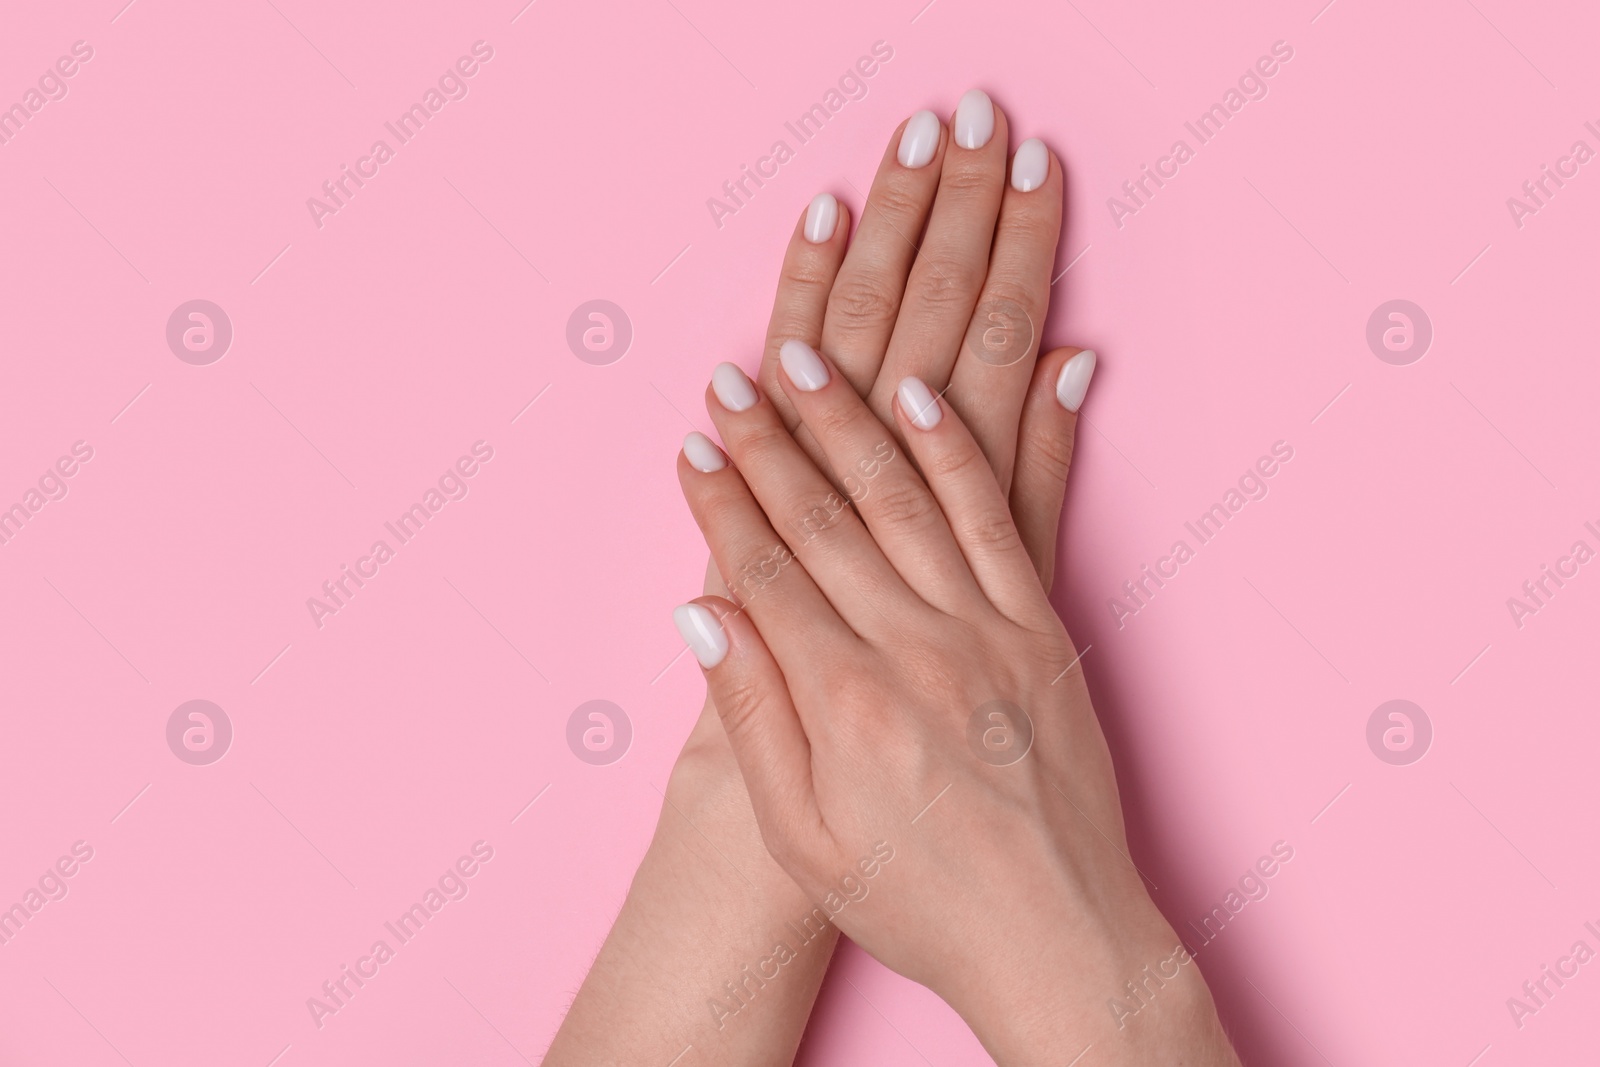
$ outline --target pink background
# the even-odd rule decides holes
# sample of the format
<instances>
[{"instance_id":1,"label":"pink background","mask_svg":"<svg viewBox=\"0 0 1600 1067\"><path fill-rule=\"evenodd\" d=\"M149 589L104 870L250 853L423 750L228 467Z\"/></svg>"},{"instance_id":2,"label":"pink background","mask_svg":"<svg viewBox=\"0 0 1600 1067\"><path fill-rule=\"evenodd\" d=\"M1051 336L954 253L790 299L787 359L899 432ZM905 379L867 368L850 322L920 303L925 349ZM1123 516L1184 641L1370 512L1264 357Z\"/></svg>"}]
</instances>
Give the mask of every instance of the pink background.
<instances>
[{"instance_id":1,"label":"pink background","mask_svg":"<svg viewBox=\"0 0 1600 1067\"><path fill-rule=\"evenodd\" d=\"M8 11L0 45L0 103L18 100L79 39L95 54L0 152L4 203L0 506L17 502L80 439L95 454L0 552L0 647L5 648L0 906L19 900L80 839L95 854L0 952L0 1063L509 1064L538 1059L608 927L657 817L661 787L703 692L668 610L698 590L704 554L671 468L714 361L756 362L783 240L812 194L830 189L857 210L892 126L924 105L947 115L965 87L984 86L1010 114L1014 138L1044 136L1068 168L1071 204L1047 342L1089 344L1102 354L1070 490L1058 597L1118 758L1138 860L1175 925L1198 921L1277 840L1295 857L1199 957L1247 1063L1547 1065L1593 1051L1600 964L1590 964L1519 1030L1505 1001L1600 921L1593 666L1600 565L1588 565L1519 629L1505 602L1600 520L1593 306L1600 163L1589 164L1519 229L1505 202L1600 121L1594 14L1572 0L1531 8L1504 0L1184 5L821 2L780 11L722 0L644 0L626 5L474 0L422 10L290 0L75 0ZM802 1062L946 1065L986 1059L961 1022L929 995L847 948L822 996ZM495 853L451 904L319 1031L306 1002L479 839ZM455 500L319 630L305 605L479 439L495 451ZM1121 630L1106 603L1280 439L1295 458ZM1120 229L1107 202L1280 39L1295 51L1255 100ZM319 230L305 205L479 39L495 52L452 102ZM718 228L705 203L881 39L894 57L748 204ZM1435 330L1427 355L1406 367L1380 362L1364 338L1373 309L1396 297L1420 304ZM609 767L580 763L564 740L572 709L599 697L626 710L632 749ZM1424 760L1394 767L1367 747L1367 717L1395 697L1417 702L1435 729ZM199 297L225 308L235 339L209 367L180 362L164 339L172 310ZM564 340L568 315L592 298L625 308L635 339L613 365L582 363ZM167 747L167 718L189 699L215 701L235 729L225 759L193 767Z\"/></svg>"}]
</instances>

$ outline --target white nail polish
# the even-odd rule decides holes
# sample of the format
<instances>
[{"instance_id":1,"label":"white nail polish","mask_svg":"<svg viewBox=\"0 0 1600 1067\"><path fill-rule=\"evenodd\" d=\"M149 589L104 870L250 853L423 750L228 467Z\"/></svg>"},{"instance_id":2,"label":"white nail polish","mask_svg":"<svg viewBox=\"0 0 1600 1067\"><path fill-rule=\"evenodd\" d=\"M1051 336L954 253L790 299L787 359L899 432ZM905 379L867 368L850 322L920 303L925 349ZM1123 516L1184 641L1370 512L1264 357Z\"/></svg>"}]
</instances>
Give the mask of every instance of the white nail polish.
<instances>
[{"instance_id":1,"label":"white nail polish","mask_svg":"<svg viewBox=\"0 0 1600 1067\"><path fill-rule=\"evenodd\" d=\"M692 603L676 607L673 612L673 620L680 634L703 668L714 668L724 659L729 649L727 635L714 615L704 606Z\"/></svg>"},{"instance_id":2,"label":"white nail polish","mask_svg":"<svg viewBox=\"0 0 1600 1067\"><path fill-rule=\"evenodd\" d=\"M940 136L940 125L937 116L929 110L920 110L911 117L903 131L898 150L897 157L902 166L912 169L923 167L931 161L938 147Z\"/></svg>"},{"instance_id":3,"label":"white nail polish","mask_svg":"<svg viewBox=\"0 0 1600 1067\"><path fill-rule=\"evenodd\" d=\"M723 362L716 367L712 376L713 391L720 403L730 412L742 412L754 406L757 402L758 398L753 384L740 368L731 363Z\"/></svg>"},{"instance_id":4,"label":"white nail polish","mask_svg":"<svg viewBox=\"0 0 1600 1067\"><path fill-rule=\"evenodd\" d=\"M780 362L789 379L802 391L814 391L826 385L830 377L825 364L813 349L803 341L792 339L784 342L780 349Z\"/></svg>"},{"instance_id":5,"label":"white nail polish","mask_svg":"<svg viewBox=\"0 0 1600 1067\"><path fill-rule=\"evenodd\" d=\"M1097 361L1095 353L1091 350L1083 350L1068 360L1061 369L1056 386L1057 399L1066 410L1076 413L1084 401Z\"/></svg>"},{"instance_id":6,"label":"white nail polish","mask_svg":"<svg viewBox=\"0 0 1600 1067\"><path fill-rule=\"evenodd\" d=\"M953 124L953 133L957 144L966 149L977 149L987 144L993 134L995 122L992 101L982 90L973 89L964 94L958 105Z\"/></svg>"},{"instance_id":7,"label":"white nail polish","mask_svg":"<svg viewBox=\"0 0 1600 1067\"><path fill-rule=\"evenodd\" d=\"M806 216L804 228L804 236L807 241L814 244L822 244L829 240L836 230L839 216L838 202L832 194L824 192L817 195L810 203Z\"/></svg>"},{"instance_id":8,"label":"white nail polish","mask_svg":"<svg viewBox=\"0 0 1600 1067\"><path fill-rule=\"evenodd\" d=\"M682 446L685 457L694 468L703 473L710 473L724 469L727 465L726 457L718 447L704 434L696 431L686 435Z\"/></svg>"},{"instance_id":9,"label":"white nail polish","mask_svg":"<svg viewBox=\"0 0 1600 1067\"><path fill-rule=\"evenodd\" d=\"M1040 187L1046 179L1049 171L1049 151L1040 139L1030 138L1022 143L1018 148L1012 161L1011 184L1014 189L1020 192L1028 192Z\"/></svg>"},{"instance_id":10,"label":"white nail polish","mask_svg":"<svg viewBox=\"0 0 1600 1067\"><path fill-rule=\"evenodd\" d=\"M931 430L941 421L942 411L937 398L923 381L916 377L906 377L900 384L897 391L900 406L918 429Z\"/></svg>"}]
</instances>

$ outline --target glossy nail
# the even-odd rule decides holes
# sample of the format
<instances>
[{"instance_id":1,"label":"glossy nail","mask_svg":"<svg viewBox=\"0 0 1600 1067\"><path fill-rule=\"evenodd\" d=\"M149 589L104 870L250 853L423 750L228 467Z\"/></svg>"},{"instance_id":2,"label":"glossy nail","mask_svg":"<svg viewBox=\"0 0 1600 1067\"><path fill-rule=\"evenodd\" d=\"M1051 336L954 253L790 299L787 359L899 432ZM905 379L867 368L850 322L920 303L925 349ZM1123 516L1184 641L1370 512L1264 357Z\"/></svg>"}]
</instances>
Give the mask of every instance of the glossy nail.
<instances>
[{"instance_id":1,"label":"glossy nail","mask_svg":"<svg viewBox=\"0 0 1600 1067\"><path fill-rule=\"evenodd\" d=\"M994 131L995 122L993 105L986 93L981 90L973 89L964 94L958 105L953 124L953 133L957 144L966 149L977 149L988 143Z\"/></svg>"},{"instance_id":2,"label":"glossy nail","mask_svg":"<svg viewBox=\"0 0 1600 1067\"><path fill-rule=\"evenodd\" d=\"M1083 350L1068 360L1061 369L1056 385L1056 397L1066 410L1076 413L1084 401L1097 361L1096 354L1091 350Z\"/></svg>"},{"instance_id":3,"label":"glossy nail","mask_svg":"<svg viewBox=\"0 0 1600 1067\"><path fill-rule=\"evenodd\" d=\"M792 339L784 342L780 349L780 362L787 376L799 390L810 392L822 388L829 380L829 373L826 366L814 350L803 341Z\"/></svg>"},{"instance_id":4,"label":"glossy nail","mask_svg":"<svg viewBox=\"0 0 1600 1067\"><path fill-rule=\"evenodd\" d=\"M899 144L897 156L902 166L913 169L923 167L931 161L938 147L940 136L940 125L937 116L929 110L920 110L912 116L905 127Z\"/></svg>"},{"instance_id":5,"label":"glossy nail","mask_svg":"<svg viewBox=\"0 0 1600 1067\"><path fill-rule=\"evenodd\" d=\"M937 398L923 381L916 377L906 377L900 384L897 391L900 406L916 427L922 430L931 430L941 421L942 411Z\"/></svg>"},{"instance_id":6,"label":"glossy nail","mask_svg":"<svg viewBox=\"0 0 1600 1067\"><path fill-rule=\"evenodd\" d=\"M752 407L757 403L758 397L753 384L740 368L733 364L725 362L715 368L712 377L712 384L714 393L720 403L730 412L742 412Z\"/></svg>"},{"instance_id":7,"label":"glossy nail","mask_svg":"<svg viewBox=\"0 0 1600 1067\"><path fill-rule=\"evenodd\" d=\"M832 237L837 227L839 212L838 202L832 194L824 192L819 194L811 201L807 211L804 228L804 236L807 241L814 244L823 244Z\"/></svg>"},{"instance_id":8,"label":"glossy nail","mask_svg":"<svg viewBox=\"0 0 1600 1067\"><path fill-rule=\"evenodd\" d=\"M674 608L673 620L680 634L703 668L714 668L724 659L729 649L727 635L714 615L702 605L691 603Z\"/></svg>"},{"instance_id":9,"label":"glossy nail","mask_svg":"<svg viewBox=\"0 0 1600 1067\"><path fill-rule=\"evenodd\" d=\"M1012 161L1011 184L1014 189L1020 192L1029 192L1041 186L1047 178L1049 167L1049 151L1040 139L1030 138L1022 143L1018 148Z\"/></svg>"},{"instance_id":10,"label":"glossy nail","mask_svg":"<svg viewBox=\"0 0 1600 1067\"><path fill-rule=\"evenodd\" d=\"M697 470L703 473L710 473L724 469L728 464L723 452L704 434L696 431L686 435L683 444L683 453L691 465Z\"/></svg>"}]
</instances>

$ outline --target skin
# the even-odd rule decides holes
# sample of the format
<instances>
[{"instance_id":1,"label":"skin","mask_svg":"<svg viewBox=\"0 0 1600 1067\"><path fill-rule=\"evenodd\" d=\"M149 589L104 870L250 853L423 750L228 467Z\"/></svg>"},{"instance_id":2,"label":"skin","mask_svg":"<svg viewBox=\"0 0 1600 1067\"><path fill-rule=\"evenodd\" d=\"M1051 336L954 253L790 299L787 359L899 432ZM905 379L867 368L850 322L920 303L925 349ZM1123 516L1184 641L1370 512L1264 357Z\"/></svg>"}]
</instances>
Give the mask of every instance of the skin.
<instances>
[{"instance_id":1,"label":"skin","mask_svg":"<svg viewBox=\"0 0 1600 1067\"><path fill-rule=\"evenodd\" d=\"M1047 311L1065 180L1053 154L1044 185L1024 195L1007 184L1007 122L997 107L995 135L973 151L954 145L945 126L934 159L923 168L904 168L895 156L904 124L892 134L855 234L843 204L835 234L819 244L808 243L799 220L785 254L758 381L792 440L850 497L850 487L834 476L822 449L779 384L778 351L783 341L795 337L832 354L836 369L898 436L904 432L893 420L892 388L899 375L919 373L967 418L1001 485L1009 485L1014 520L1043 592L1051 587L1060 514L1077 417L1055 401L1054 386L1062 364L1080 350L1066 347L1037 357L1037 330ZM777 939L797 940L787 925L810 913L815 902L770 855L711 694L668 779L660 822L616 922L554 1040L544 1063L667 1062L691 1047L695 1064L788 1064L794 1056L838 934L834 926L804 947L732 1017L716 1018L707 1001L734 1002L723 986L769 955ZM993 302L1002 298L1032 322L1015 362L977 359L963 344L971 322L992 323ZM706 584L707 593L727 592L715 559Z\"/></svg>"}]
</instances>

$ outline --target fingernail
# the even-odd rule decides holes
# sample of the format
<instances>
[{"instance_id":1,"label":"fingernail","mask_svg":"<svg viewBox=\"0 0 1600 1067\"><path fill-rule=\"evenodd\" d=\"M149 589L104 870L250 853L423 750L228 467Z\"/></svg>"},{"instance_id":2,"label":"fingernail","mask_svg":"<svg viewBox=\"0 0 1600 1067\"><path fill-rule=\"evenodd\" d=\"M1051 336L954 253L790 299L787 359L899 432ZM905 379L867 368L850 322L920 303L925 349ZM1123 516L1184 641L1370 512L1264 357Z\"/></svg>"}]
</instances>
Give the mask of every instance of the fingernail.
<instances>
[{"instance_id":1,"label":"fingernail","mask_svg":"<svg viewBox=\"0 0 1600 1067\"><path fill-rule=\"evenodd\" d=\"M727 654L729 647L727 635L714 615L702 605L691 603L674 608L673 620L680 634L703 668L712 668L719 664Z\"/></svg>"},{"instance_id":2,"label":"fingernail","mask_svg":"<svg viewBox=\"0 0 1600 1067\"><path fill-rule=\"evenodd\" d=\"M986 145L994 132L994 110L989 97L982 90L972 89L963 95L956 111L953 126L955 140L962 148L976 149Z\"/></svg>"},{"instance_id":3,"label":"fingernail","mask_svg":"<svg viewBox=\"0 0 1600 1067\"><path fill-rule=\"evenodd\" d=\"M814 391L826 385L830 377L825 364L813 349L803 341L792 339L784 342L780 349L780 362L789 379L802 391Z\"/></svg>"},{"instance_id":4,"label":"fingernail","mask_svg":"<svg viewBox=\"0 0 1600 1067\"><path fill-rule=\"evenodd\" d=\"M939 119L932 111L919 110L909 120L902 134L897 153L900 165L913 169L923 167L931 161L937 149L940 135Z\"/></svg>"},{"instance_id":5,"label":"fingernail","mask_svg":"<svg viewBox=\"0 0 1600 1067\"><path fill-rule=\"evenodd\" d=\"M1017 149L1012 164L1011 183L1013 188L1020 192L1029 192L1041 186L1047 177L1049 168L1049 156L1047 148L1040 139L1030 138L1022 143Z\"/></svg>"},{"instance_id":6,"label":"fingernail","mask_svg":"<svg viewBox=\"0 0 1600 1067\"><path fill-rule=\"evenodd\" d=\"M941 421L942 413L938 400L929 388L919 377L906 377L900 384L897 391L900 405L916 427L923 430L931 430Z\"/></svg>"},{"instance_id":7,"label":"fingernail","mask_svg":"<svg viewBox=\"0 0 1600 1067\"><path fill-rule=\"evenodd\" d=\"M731 363L723 362L715 368L712 377L713 390L719 402L730 412L742 412L754 406L757 402L758 398L753 384L740 368Z\"/></svg>"},{"instance_id":8,"label":"fingernail","mask_svg":"<svg viewBox=\"0 0 1600 1067\"><path fill-rule=\"evenodd\" d=\"M683 447L684 455L695 469L703 473L709 473L724 469L727 465L726 457L720 449L705 435L697 431L689 434L684 438Z\"/></svg>"},{"instance_id":9,"label":"fingernail","mask_svg":"<svg viewBox=\"0 0 1600 1067\"><path fill-rule=\"evenodd\" d=\"M1084 401L1097 361L1095 353L1091 350L1083 350L1068 360L1062 368L1056 386L1056 393L1058 400L1066 410L1076 413Z\"/></svg>"},{"instance_id":10,"label":"fingernail","mask_svg":"<svg viewBox=\"0 0 1600 1067\"><path fill-rule=\"evenodd\" d=\"M832 194L824 192L817 195L810 203L805 220L804 235L807 241L814 244L823 244L833 236L837 226L839 213L837 200Z\"/></svg>"}]
</instances>

